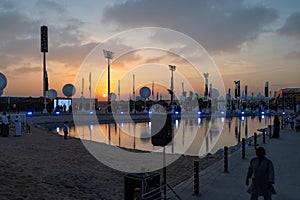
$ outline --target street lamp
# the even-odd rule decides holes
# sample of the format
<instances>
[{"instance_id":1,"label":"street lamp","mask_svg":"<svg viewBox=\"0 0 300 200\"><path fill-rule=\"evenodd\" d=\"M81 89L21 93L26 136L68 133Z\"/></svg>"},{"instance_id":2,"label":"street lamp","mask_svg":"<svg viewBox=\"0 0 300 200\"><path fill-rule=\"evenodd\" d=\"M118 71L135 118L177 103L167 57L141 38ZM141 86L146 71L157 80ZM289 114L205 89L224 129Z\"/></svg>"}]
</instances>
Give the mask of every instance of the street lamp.
<instances>
[{"instance_id":1,"label":"street lamp","mask_svg":"<svg viewBox=\"0 0 300 200\"><path fill-rule=\"evenodd\" d=\"M172 65L169 65L169 69L171 72L171 104L172 106L174 95L174 87L173 80L174 82L173 73L176 69L176 66Z\"/></svg>"},{"instance_id":2,"label":"street lamp","mask_svg":"<svg viewBox=\"0 0 300 200\"><path fill-rule=\"evenodd\" d=\"M106 50L103 49L103 53L105 58L107 58L108 62L108 105L110 102L110 60L113 59L114 55L114 52Z\"/></svg>"},{"instance_id":3,"label":"street lamp","mask_svg":"<svg viewBox=\"0 0 300 200\"><path fill-rule=\"evenodd\" d=\"M48 30L47 26L41 26L41 51L43 54L43 88L44 104L44 108L42 113L47 113L46 104L47 104L46 100L46 96L48 89L48 77L46 67L46 53L48 53Z\"/></svg>"},{"instance_id":4,"label":"street lamp","mask_svg":"<svg viewBox=\"0 0 300 200\"><path fill-rule=\"evenodd\" d=\"M205 92L204 94L206 101L208 97L208 81L209 73L203 73L205 80Z\"/></svg>"}]
</instances>

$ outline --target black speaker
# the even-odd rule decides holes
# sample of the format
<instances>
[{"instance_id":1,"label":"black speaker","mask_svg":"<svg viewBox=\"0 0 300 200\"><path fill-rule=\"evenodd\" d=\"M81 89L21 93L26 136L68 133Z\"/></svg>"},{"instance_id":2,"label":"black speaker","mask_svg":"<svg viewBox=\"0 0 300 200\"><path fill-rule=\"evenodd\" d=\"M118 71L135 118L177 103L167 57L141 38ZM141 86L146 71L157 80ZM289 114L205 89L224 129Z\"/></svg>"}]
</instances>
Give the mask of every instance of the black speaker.
<instances>
[{"instance_id":1,"label":"black speaker","mask_svg":"<svg viewBox=\"0 0 300 200\"><path fill-rule=\"evenodd\" d=\"M160 182L160 174L156 172L151 172L147 173L135 173L127 174L124 178L124 189L125 193L124 198L126 200L133 200L134 198L134 189L136 188L140 188L142 193L143 198L141 199L146 200L152 200L161 199Z\"/></svg>"},{"instance_id":2,"label":"black speaker","mask_svg":"<svg viewBox=\"0 0 300 200\"><path fill-rule=\"evenodd\" d=\"M151 139L152 145L157 146L165 146L169 144L172 140L172 114L166 114L168 115L162 114L153 114L151 117Z\"/></svg>"}]
</instances>

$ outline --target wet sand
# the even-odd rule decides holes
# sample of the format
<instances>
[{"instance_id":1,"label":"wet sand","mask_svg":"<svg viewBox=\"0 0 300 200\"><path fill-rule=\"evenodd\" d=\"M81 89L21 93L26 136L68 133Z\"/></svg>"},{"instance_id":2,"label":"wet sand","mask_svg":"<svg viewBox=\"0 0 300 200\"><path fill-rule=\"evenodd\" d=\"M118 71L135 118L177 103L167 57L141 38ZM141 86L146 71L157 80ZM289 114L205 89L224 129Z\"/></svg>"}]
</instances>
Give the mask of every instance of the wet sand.
<instances>
[{"instance_id":1,"label":"wet sand","mask_svg":"<svg viewBox=\"0 0 300 200\"><path fill-rule=\"evenodd\" d=\"M71 138L65 141L62 137L48 131L42 130L35 127L31 127L31 134L24 134L20 137L13 137L12 130L8 138L0 137L0 167L1 171L0 176L0 195L1 199L109 199L124 199L124 177L126 173L109 168L94 158L84 147L79 139ZM182 156L181 158L169 166L167 171L168 181L173 186L192 176L193 174L193 161L199 158L187 156ZM203 169L221 158L220 155L201 159L199 167Z\"/></svg>"}]
</instances>

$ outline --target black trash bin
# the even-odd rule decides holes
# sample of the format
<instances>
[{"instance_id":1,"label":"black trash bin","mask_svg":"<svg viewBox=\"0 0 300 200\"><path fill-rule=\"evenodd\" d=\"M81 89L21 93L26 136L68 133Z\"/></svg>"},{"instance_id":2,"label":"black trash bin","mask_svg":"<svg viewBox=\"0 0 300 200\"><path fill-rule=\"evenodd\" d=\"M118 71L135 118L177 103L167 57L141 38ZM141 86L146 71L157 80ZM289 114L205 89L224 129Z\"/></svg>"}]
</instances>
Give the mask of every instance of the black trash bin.
<instances>
[{"instance_id":1,"label":"black trash bin","mask_svg":"<svg viewBox=\"0 0 300 200\"><path fill-rule=\"evenodd\" d=\"M160 183L160 174L155 172L150 172L152 173L133 173L127 174L124 178L124 193L125 191L124 199L127 200L133 200L134 198L134 190L135 188L139 188L141 189L142 197L143 200L152 200L161 198Z\"/></svg>"}]
</instances>

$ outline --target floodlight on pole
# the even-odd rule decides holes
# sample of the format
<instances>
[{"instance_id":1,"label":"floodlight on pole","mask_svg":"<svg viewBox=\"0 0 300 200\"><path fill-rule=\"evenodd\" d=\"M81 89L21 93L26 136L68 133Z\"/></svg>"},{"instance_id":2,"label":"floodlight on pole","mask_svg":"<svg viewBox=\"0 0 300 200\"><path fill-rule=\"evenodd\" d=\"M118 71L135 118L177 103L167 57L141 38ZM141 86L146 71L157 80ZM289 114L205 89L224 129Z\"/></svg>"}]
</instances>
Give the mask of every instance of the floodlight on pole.
<instances>
[{"instance_id":1,"label":"floodlight on pole","mask_svg":"<svg viewBox=\"0 0 300 200\"><path fill-rule=\"evenodd\" d=\"M48 77L46 69L46 54L48 51L48 30L47 26L41 26L41 51L43 54L43 90L44 102L44 106L43 113L47 113L46 104L46 94L48 90Z\"/></svg>"},{"instance_id":2,"label":"floodlight on pole","mask_svg":"<svg viewBox=\"0 0 300 200\"><path fill-rule=\"evenodd\" d=\"M114 55L114 52L106 50L103 49L103 52L104 56L108 61L108 96L107 94L108 98L108 105L110 102L110 60L113 59Z\"/></svg>"},{"instance_id":3,"label":"floodlight on pole","mask_svg":"<svg viewBox=\"0 0 300 200\"><path fill-rule=\"evenodd\" d=\"M209 73L205 72L207 73L203 73L205 80L205 90L204 95L206 100L208 97L208 81Z\"/></svg>"},{"instance_id":4,"label":"floodlight on pole","mask_svg":"<svg viewBox=\"0 0 300 200\"><path fill-rule=\"evenodd\" d=\"M176 66L172 65L169 65L169 69L171 72L171 94L172 92L171 97L171 105L173 103L174 93L174 82L173 84L174 80L173 73L176 69Z\"/></svg>"}]
</instances>

